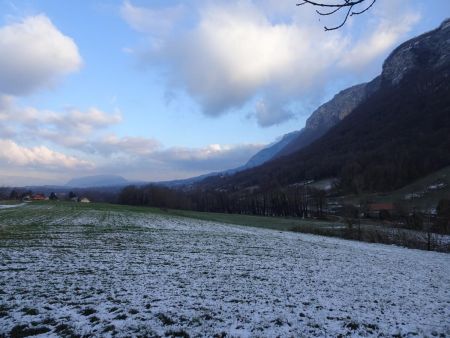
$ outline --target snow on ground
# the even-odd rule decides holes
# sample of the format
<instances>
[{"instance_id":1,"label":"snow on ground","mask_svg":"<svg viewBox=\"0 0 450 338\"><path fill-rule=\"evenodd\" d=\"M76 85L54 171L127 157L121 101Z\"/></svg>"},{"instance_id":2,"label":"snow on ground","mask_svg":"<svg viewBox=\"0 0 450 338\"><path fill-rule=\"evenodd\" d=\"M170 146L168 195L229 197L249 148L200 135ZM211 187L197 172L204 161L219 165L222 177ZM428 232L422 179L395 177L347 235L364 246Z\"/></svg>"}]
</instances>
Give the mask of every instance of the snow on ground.
<instances>
[{"instance_id":1,"label":"snow on ground","mask_svg":"<svg viewBox=\"0 0 450 338\"><path fill-rule=\"evenodd\" d=\"M113 336L170 336L263 337L338 336L450 336L450 255L389 246L369 244L295 233L228 225L141 212L113 211L46 206L27 206L21 209L0 210L0 224L6 225L0 232L0 337L16 334Z\"/></svg>"},{"instance_id":2,"label":"snow on ground","mask_svg":"<svg viewBox=\"0 0 450 338\"><path fill-rule=\"evenodd\" d=\"M26 203L21 203L19 204L10 204L4 205L0 204L0 209L5 209L14 208L26 205Z\"/></svg>"}]
</instances>

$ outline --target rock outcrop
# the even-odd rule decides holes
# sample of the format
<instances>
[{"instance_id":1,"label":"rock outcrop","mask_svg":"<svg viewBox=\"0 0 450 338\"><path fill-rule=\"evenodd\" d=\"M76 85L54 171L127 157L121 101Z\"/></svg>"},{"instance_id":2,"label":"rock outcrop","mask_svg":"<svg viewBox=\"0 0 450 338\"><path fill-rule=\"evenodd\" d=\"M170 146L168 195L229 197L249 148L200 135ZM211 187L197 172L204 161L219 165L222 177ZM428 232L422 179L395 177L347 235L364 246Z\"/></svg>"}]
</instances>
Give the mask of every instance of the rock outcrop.
<instances>
[{"instance_id":1,"label":"rock outcrop","mask_svg":"<svg viewBox=\"0 0 450 338\"><path fill-rule=\"evenodd\" d=\"M328 129L333 126L351 113L351 111L365 99L366 99L368 95L366 87L367 87L367 83L363 83L346 89L337 94L329 101L322 105L312 113L312 115L306 120L305 128L310 129Z\"/></svg>"},{"instance_id":2,"label":"rock outcrop","mask_svg":"<svg viewBox=\"0 0 450 338\"><path fill-rule=\"evenodd\" d=\"M383 65L382 77L382 81L395 85L399 83L404 77L408 73L419 67L423 69L427 67L436 68L442 66L450 61L450 19L446 19L438 28L434 30L407 41L395 49L385 61Z\"/></svg>"}]
</instances>

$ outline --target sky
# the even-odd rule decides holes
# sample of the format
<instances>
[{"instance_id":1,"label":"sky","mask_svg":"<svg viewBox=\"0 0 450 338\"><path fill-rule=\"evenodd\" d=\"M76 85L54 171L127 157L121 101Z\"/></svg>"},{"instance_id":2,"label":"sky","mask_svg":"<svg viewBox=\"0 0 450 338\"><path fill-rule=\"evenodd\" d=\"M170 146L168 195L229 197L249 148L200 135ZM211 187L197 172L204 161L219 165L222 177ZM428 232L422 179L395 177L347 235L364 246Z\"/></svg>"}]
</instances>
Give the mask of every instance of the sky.
<instances>
[{"instance_id":1,"label":"sky","mask_svg":"<svg viewBox=\"0 0 450 338\"><path fill-rule=\"evenodd\" d=\"M399 43L437 27L450 13L450 2L446 0L378 0L374 7L363 15L351 17L342 29L326 32L322 27L340 24L341 16L320 17L308 6L296 6L297 0L236 0L224 1L194 0L188 1L164 0L85 0L73 1L47 0L0 0L0 185L63 184L73 177L115 173L131 180L158 181L185 178L241 166L258 151L288 132L301 129L314 109L340 91L354 84L369 81L381 72L383 61Z\"/></svg>"}]
</instances>

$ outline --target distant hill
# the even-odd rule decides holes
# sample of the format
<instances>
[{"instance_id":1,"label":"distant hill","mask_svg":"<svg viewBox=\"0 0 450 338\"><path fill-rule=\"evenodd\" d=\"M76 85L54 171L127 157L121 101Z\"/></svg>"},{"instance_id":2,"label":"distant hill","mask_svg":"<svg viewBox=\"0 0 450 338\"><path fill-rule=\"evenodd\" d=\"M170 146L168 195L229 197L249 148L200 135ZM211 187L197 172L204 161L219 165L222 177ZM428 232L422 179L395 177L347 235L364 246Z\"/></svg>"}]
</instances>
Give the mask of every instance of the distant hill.
<instances>
[{"instance_id":1,"label":"distant hill","mask_svg":"<svg viewBox=\"0 0 450 338\"><path fill-rule=\"evenodd\" d=\"M161 186L171 188L188 188L193 185L209 177L222 175L222 172L213 172L206 174L202 175L188 178L184 179L179 179L166 181L152 182L153 185Z\"/></svg>"},{"instance_id":2,"label":"distant hill","mask_svg":"<svg viewBox=\"0 0 450 338\"><path fill-rule=\"evenodd\" d=\"M97 187L124 186L131 183L124 178L120 176L114 175L96 175L94 176L88 176L84 177L74 178L67 182L65 186L68 187L80 188Z\"/></svg>"},{"instance_id":3,"label":"distant hill","mask_svg":"<svg viewBox=\"0 0 450 338\"><path fill-rule=\"evenodd\" d=\"M242 170L252 168L260 165L272 159L289 144L295 139L297 138L301 131L296 131L283 135L281 139L271 144L265 148L261 150L249 159L249 161L243 166L237 169Z\"/></svg>"},{"instance_id":4,"label":"distant hill","mask_svg":"<svg viewBox=\"0 0 450 338\"><path fill-rule=\"evenodd\" d=\"M397 189L450 164L450 20L446 20L438 29L408 41L396 48L386 60L380 77L376 79L379 84L342 120L328 130L324 135L307 146L288 155L275 159L255 168L243 171L220 180L210 178L203 181L205 186L217 189L225 190L267 185L283 186L309 179L318 179L337 176L345 189L356 191L388 191Z\"/></svg>"}]
</instances>

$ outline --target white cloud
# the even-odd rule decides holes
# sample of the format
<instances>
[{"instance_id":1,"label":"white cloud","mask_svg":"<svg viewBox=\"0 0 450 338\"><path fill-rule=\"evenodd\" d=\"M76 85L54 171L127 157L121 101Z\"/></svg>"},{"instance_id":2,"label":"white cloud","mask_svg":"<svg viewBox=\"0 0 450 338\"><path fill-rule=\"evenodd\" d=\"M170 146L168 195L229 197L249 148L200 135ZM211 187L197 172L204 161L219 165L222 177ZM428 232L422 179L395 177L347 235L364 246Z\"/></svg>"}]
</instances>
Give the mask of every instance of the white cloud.
<instances>
[{"instance_id":1,"label":"white cloud","mask_svg":"<svg viewBox=\"0 0 450 338\"><path fill-rule=\"evenodd\" d=\"M137 137L119 137L113 134L101 138L100 140L94 141L86 145L86 149L90 149L91 152L106 155L123 154L135 157L149 155L162 146L157 140L151 138Z\"/></svg>"},{"instance_id":2,"label":"white cloud","mask_svg":"<svg viewBox=\"0 0 450 338\"><path fill-rule=\"evenodd\" d=\"M141 7L135 6L128 1L125 1L121 8L121 14L124 19L131 27L137 31L150 34L154 36L160 36L169 32L173 28L176 21L182 16L184 9L182 5L157 9Z\"/></svg>"},{"instance_id":3,"label":"white cloud","mask_svg":"<svg viewBox=\"0 0 450 338\"><path fill-rule=\"evenodd\" d=\"M11 140L5 139L0 139L0 160L1 160L9 164L21 166L29 166L45 168L58 169L58 168L83 169L91 168L94 166L90 162L86 161L54 151L44 146L28 147L21 146Z\"/></svg>"},{"instance_id":4,"label":"white cloud","mask_svg":"<svg viewBox=\"0 0 450 338\"><path fill-rule=\"evenodd\" d=\"M108 114L94 107L92 107L85 111L81 111L77 109L73 109L64 114L53 113L43 117L43 122L53 125L62 131L69 132L72 134L76 133L82 135L88 135L95 131L122 122L122 117L120 113Z\"/></svg>"},{"instance_id":5,"label":"white cloud","mask_svg":"<svg viewBox=\"0 0 450 338\"><path fill-rule=\"evenodd\" d=\"M273 104L272 102L262 101L256 102L255 113L249 115L249 117L255 117L258 124L262 127L267 127L278 124L291 119L296 115L291 110L285 107L281 104Z\"/></svg>"},{"instance_id":6,"label":"white cloud","mask_svg":"<svg viewBox=\"0 0 450 338\"><path fill-rule=\"evenodd\" d=\"M4 26L0 28L0 93L15 95L27 94L37 89L54 84L61 76L76 71L81 67L82 62L76 43L69 37L64 35L55 27L47 16L42 14L25 18L19 22Z\"/></svg>"},{"instance_id":7,"label":"white cloud","mask_svg":"<svg viewBox=\"0 0 450 338\"><path fill-rule=\"evenodd\" d=\"M119 111L112 114L104 112L94 107L92 107L84 111L77 109L72 109L61 112L37 109L33 107L22 107L16 104L13 98L8 96L0 96L0 121L2 121L4 128L14 129L22 134L21 139L30 140L42 139L49 140L59 145L74 147L84 144L94 135L98 134L102 130L119 123L122 121L122 115Z\"/></svg>"},{"instance_id":8,"label":"white cloud","mask_svg":"<svg viewBox=\"0 0 450 338\"><path fill-rule=\"evenodd\" d=\"M286 107L290 103L320 96L321 90L331 79L354 74L358 77L362 69L382 55L386 54L411 28L417 20L417 15L406 10L396 13L396 17L383 15L374 10L374 18L366 23L359 23L359 27L368 28L366 33L363 29L358 38L348 29L331 32L324 32L322 23L312 21L310 17L317 18L306 9L298 9L292 2L284 1L277 7L272 0L260 2L252 1L213 2L199 1L192 5L191 22L190 26L183 23L186 32L182 33L171 28L174 33L161 36L158 44L151 43L146 54L142 56L147 63L156 67L162 64L169 70L170 78L167 85L184 90L198 102L204 114L211 116L219 116L235 109L239 109L257 97L263 98L264 106L255 106L253 114L260 126L269 126L283 122L294 116ZM147 32L138 22L152 21L154 14L152 8L135 7L126 1L124 8L132 8L134 14L139 20L127 20L131 27L141 32ZM176 20L171 18L170 28Z\"/></svg>"}]
</instances>

